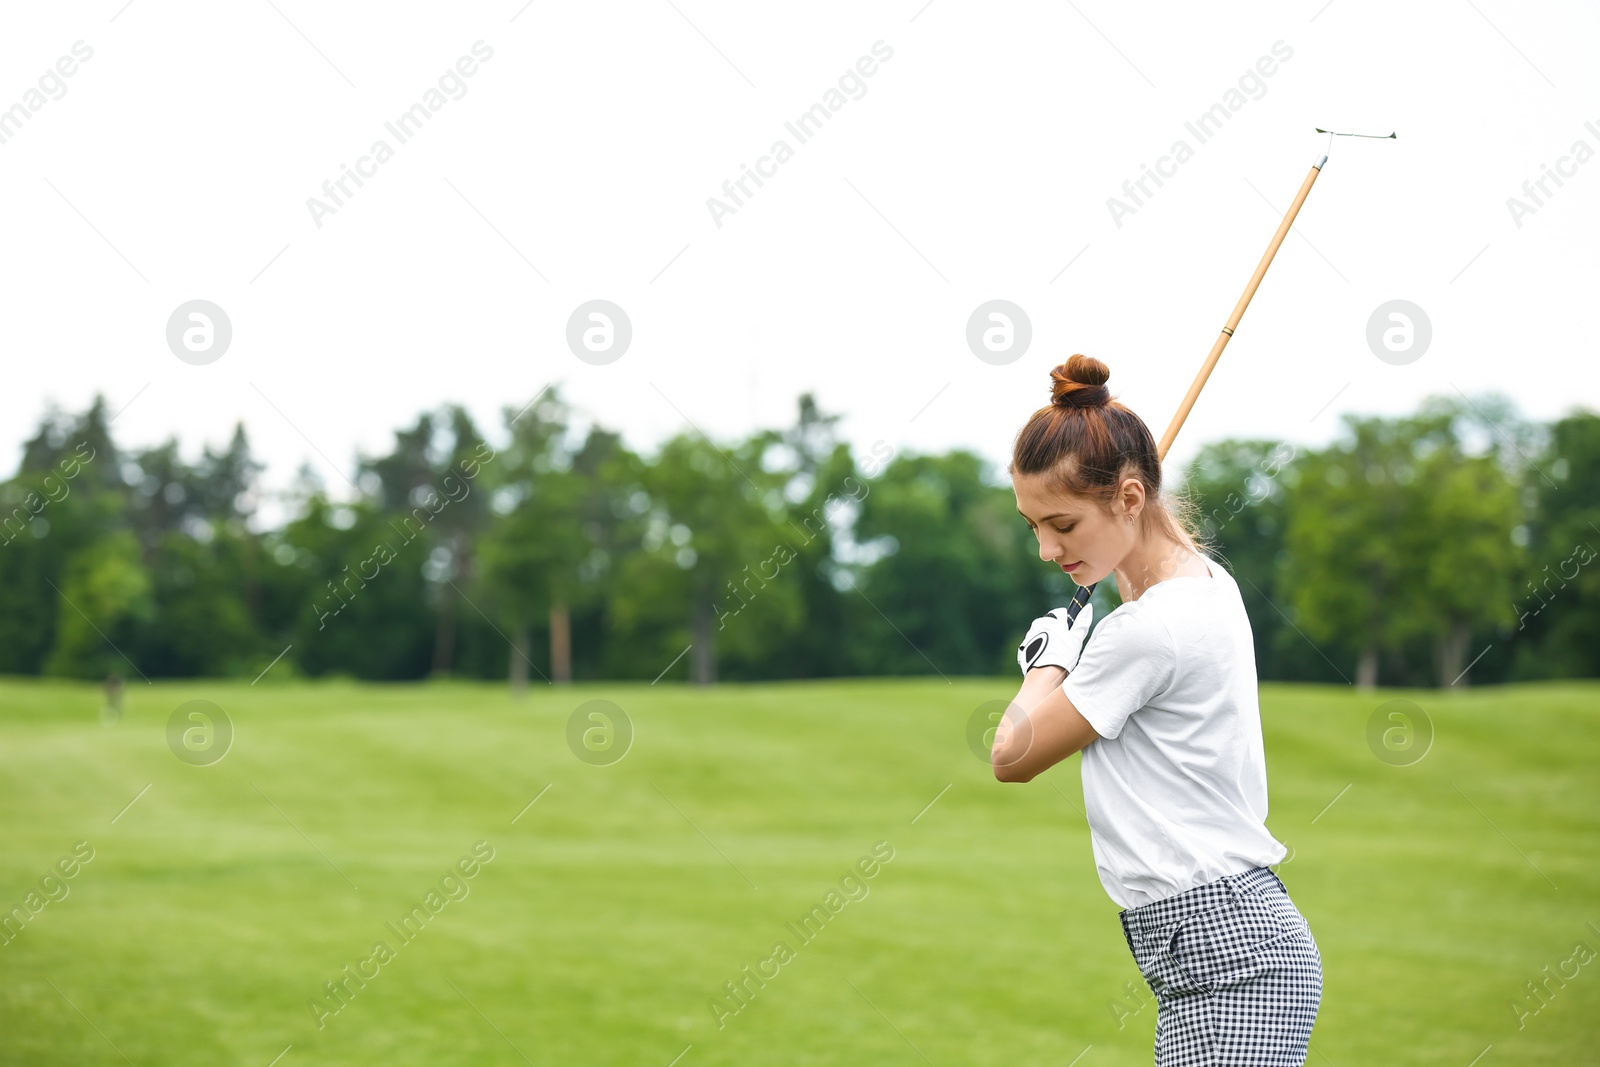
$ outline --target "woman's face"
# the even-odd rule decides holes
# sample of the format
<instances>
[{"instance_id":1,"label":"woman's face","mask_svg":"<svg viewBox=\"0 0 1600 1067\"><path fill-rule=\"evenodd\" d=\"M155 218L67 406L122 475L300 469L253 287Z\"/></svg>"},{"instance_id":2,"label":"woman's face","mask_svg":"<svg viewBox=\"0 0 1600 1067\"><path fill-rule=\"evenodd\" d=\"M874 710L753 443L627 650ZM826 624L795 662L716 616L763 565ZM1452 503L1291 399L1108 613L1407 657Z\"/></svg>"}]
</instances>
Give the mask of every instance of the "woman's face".
<instances>
[{"instance_id":1,"label":"woman's face","mask_svg":"<svg viewBox=\"0 0 1600 1067\"><path fill-rule=\"evenodd\" d=\"M1107 578L1136 545L1138 512L1143 503L1143 485L1135 478L1126 479L1109 513L1090 498L1059 494L1049 488L1046 475L1015 475L1012 481L1018 510L1038 538L1040 559L1058 564L1080 586L1089 586Z\"/></svg>"}]
</instances>

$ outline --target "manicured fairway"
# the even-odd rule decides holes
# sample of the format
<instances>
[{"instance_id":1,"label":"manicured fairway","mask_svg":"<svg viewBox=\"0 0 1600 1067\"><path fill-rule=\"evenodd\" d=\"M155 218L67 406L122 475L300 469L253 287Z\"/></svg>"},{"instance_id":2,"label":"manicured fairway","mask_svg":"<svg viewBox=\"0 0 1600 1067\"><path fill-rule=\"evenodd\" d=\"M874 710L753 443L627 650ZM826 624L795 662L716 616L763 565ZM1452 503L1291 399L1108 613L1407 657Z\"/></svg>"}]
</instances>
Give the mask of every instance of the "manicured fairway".
<instances>
[{"instance_id":1,"label":"manicured fairway","mask_svg":"<svg viewBox=\"0 0 1600 1067\"><path fill-rule=\"evenodd\" d=\"M30 916L0 949L0 1064L246 1065L280 1064L882 1065L1148 1065L1156 1013L1093 868L1076 757L1026 785L1001 785L967 747L966 726L975 707L1016 690L1011 678L725 686L536 686L520 704L497 686L130 684L123 722L104 727L94 686L0 679L0 907ZM1485 1066L1600 1063L1600 684L1564 684L1442 693L1263 686L1273 832L1295 850L1278 870L1319 940L1327 982L1309 1063L1342 1066L1429 1064ZM214 700L237 728L231 751L213 766L187 765L167 747L168 716L189 699ZM1369 749L1367 720L1386 699L1414 699L1434 723L1432 750L1411 766L1391 766ZM567 744L570 713L590 699L614 700L633 721L632 750L608 767L582 763ZM26 900L80 840L94 855L27 910ZM326 1000L325 984L359 973L343 1003ZM484 841L472 878L444 876ZM410 941L393 930L420 904ZM1541 1011L1524 983L1549 983ZM745 981L746 1004L728 998L728 981Z\"/></svg>"}]
</instances>

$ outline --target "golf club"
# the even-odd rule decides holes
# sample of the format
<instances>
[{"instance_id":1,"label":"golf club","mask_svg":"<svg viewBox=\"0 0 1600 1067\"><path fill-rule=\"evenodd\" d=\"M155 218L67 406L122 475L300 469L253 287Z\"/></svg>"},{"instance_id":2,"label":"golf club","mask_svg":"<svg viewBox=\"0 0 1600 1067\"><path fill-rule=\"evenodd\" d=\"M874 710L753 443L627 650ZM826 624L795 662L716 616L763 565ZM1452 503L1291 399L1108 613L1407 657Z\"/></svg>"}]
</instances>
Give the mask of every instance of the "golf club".
<instances>
[{"instance_id":1,"label":"golf club","mask_svg":"<svg viewBox=\"0 0 1600 1067\"><path fill-rule=\"evenodd\" d=\"M1328 157L1334 135L1383 139L1396 139L1395 131L1388 135L1373 135L1341 132L1314 128L1316 132L1328 134L1328 146L1313 164L1270 242L1253 275L1202 365L1158 444L1158 457L1164 459L1226 345L1233 335L1243 315ZM1078 587L1068 607L1069 619L1075 619L1092 595L1097 584Z\"/></svg>"}]
</instances>

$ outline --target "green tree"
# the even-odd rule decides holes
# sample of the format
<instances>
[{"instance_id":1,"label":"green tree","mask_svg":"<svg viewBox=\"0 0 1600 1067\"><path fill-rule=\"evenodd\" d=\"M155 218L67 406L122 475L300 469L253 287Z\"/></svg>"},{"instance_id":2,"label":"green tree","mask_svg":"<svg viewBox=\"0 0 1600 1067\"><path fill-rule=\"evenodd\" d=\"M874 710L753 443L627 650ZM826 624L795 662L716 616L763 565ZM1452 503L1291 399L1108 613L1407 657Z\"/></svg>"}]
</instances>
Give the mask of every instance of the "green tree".
<instances>
[{"instance_id":1,"label":"green tree","mask_svg":"<svg viewBox=\"0 0 1600 1067\"><path fill-rule=\"evenodd\" d=\"M1418 561L1408 556L1407 543L1395 535L1416 521L1415 496L1403 490L1410 480L1416 440L1410 427L1398 421L1343 415L1345 437L1325 450L1302 455L1286 503L1288 522L1285 538L1288 552L1278 583L1286 589L1296 623L1309 640L1330 648L1336 657L1349 648L1357 650L1356 683L1364 688L1377 685L1381 652L1397 652L1406 639L1420 629L1417 601L1405 595Z\"/></svg>"},{"instance_id":2,"label":"green tree","mask_svg":"<svg viewBox=\"0 0 1600 1067\"><path fill-rule=\"evenodd\" d=\"M156 616L149 575L144 566L140 549L131 531L121 530L110 533L67 557L57 585L67 608L58 611L55 641L43 673L90 680L126 670L129 664L120 650L132 647L135 630L152 622Z\"/></svg>"},{"instance_id":3,"label":"green tree","mask_svg":"<svg viewBox=\"0 0 1600 1067\"><path fill-rule=\"evenodd\" d=\"M606 455L618 439L595 427L580 451L571 446L570 411L554 389L517 415L505 411L509 440L495 460L492 519L481 544L480 601L504 620L511 630L510 680L514 692L521 692L529 678L534 620L542 613L548 621L550 683L568 683L572 677L571 613L575 600L587 600L583 565L601 546L586 522L585 505L597 491L604 495Z\"/></svg>"},{"instance_id":4,"label":"green tree","mask_svg":"<svg viewBox=\"0 0 1600 1067\"><path fill-rule=\"evenodd\" d=\"M0 590L6 610L0 613L0 670L89 677L102 667L123 674L131 669L108 641L127 650L130 634L119 627L148 617L147 578L141 566L129 562L122 551L129 541L119 536L128 502L119 453L111 441L103 397L98 395L83 414L73 418L51 404L34 436L25 442L19 472L0 487ZM88 620L66 600L82 601ZM103 547L106 559L95 558ZM94 634L97 625L107 636Z\"/></svg>"},{"instance_id":5,"label":"green tree","mask_svg":"<svg viewBox=\"0 0 1600 1067\"><path fill-rule=\"evenodd\" d=\"M176 531L164 533L148 557L149 591L155 624L140 629L128 651L151 677L236 676L253 677L282 647L269 649L246 604L246 556L254 551L255 535L225 526L207 532L203 538Z\"/></svg>"},{"instance_id":6,"label":"green tree","mask_svg":"<svg viewBox=\"0 0 1600 1067\"><path fill-rule=\"evenodd\" d=\"M860 637L853 643L855 672L873 674L993 674L1015 669L1015 649L1033 618L1068 601L1076 588L1062 571L1039 560L1037 541L1017 512L1013 490L996 485L988 462L969 452L957 450L944 455L898 455L868 487L854 534L867 558L853 567L859 599Z\"/></svg>"},{"instance_id":7,"label":"green tree","mask_svg":"<svg viewBox=\"0 0 1600 1067\"><path fill-rule=\"evenodd\" d=\"M1262 678L1281 677L1279 646L1304 641L1285 621L1277 603L1284 595L1276 586L1280 555L1285 547L1287 483L1293 478L1292 465L1299 449L1288 443L1259 439L1228 439L1203 446L1184 471L1182 490L1191 501L1200 535L1236 578L1252 626L1258 673Z\"/></svg>"},{"instance_id":8,"label":"green tree","mask_svg":"<svg viewBox=\"0 0 1600 1067\"><path fill-rule=\"evenodd\" d=\"M836 425L843 416L823 413L810 392L800 396L796 420L769 454L780 456L774 469L785 479L784 496L791 506L786 526L794 535L788 542L797 557L785 570L796 588L803 625L792 634L771 668L791 677L822 676L848 670L850 640L850 599L860 601L861 597L847 591L851 578L839 565L839 557L852 538L851 530L859 514L859 502L867 492L866 477L851 455L849 445L838 439Z\"/></svg>"},{"instance_id":9,"label":"green tree","mask_svg":"<svg viewBox=\"0 0 1600 1067\"><path fill-rule=\"evenodd\" d=\"M1327 449L1301 458L1288 499L1287 558L1279 576L1289 590L1298 624L1313 640L1358 650L1357 685L1376 685L1381 655L1402 663L1408 645L1420 640L1430 647L1433 671L1442 687L1462 676L1472 635L1503 630L1511 620L1507 609L1514 577L1522 568L1513 534L1521 519L1515 477L1491 435L1505 418L1503 406L1489 398L1477 403L1434 398L1411 417L1391 419L1344 415L1346 436Z\"/></svg>"},{"instance_id":10,"label":"green tree","mask_svg":"<svg viewBox=\"0 0 1600 1067\"><path fill-rule=\"evenodd\" d=\"M1417 592L1428 600L1426 635L1432 642L1439 686L1446 687L1465 678L1472 635L1492 628L1499 637L1515 622L1510 606L1516 578L1524 569L1523 551L1512 539L1522 516L1517 487L1493 455L1464 456L1441 449L1419 459L1414 477L1423 497L1416 529L1421 543L1414 545L1421 588Z\"/></svg>"},{"instance_id":11,"label":"green tree","mask_svg":"<svg viewBox=\"0 0 1600 1067\"><path fill-rule=\"evenodd\" d=\"M1548 439L1526 481L1532 504L1526 531L1532 563L1513 593L1514 637L1517 646L1516 677L1600 677L1600 415L1586 411L1576 411L1550 425Z\"/></svg>"},{"instance_id":12,"label":"green tree","mask_svg":"<svg viewBox=\"0 0 1600 1067\"><path fill-rule=\"evenodd\" d=\"M394 448L385 456L358 459L362 485L375 487L376 502L383 516L394 521L407 546L417 542L407 553L402 568L422 567L430 594L435 628L430 672L447 676L457 660L457 637L462 615L463 589L471 583L476 556L476 540L490 517L486 494L478 492L467 470L479 470L492 453L463 408L447 405L440 416L423 412L412 429L396 431Z\"/></svg>"},{"instance_id":13,"label":"green tree","mask_svg":"<svg viewBox=\"0 0 1600 1067\"><path fill-rule=\"evenodd\" d=\"M744 670L767 658L767 651L802 626L796 586L777 578L794 557L783 494L783 477L762 465L773 435L762 433L723 448L700 436L679 435L664 443L644 474L650 505L641 551L627 558L614 588L613 619L623 634L653 628L658 635L645 666L658 662L664 670L685 647L692 682L708 686L717 680L719 646L735 651ZM681 624L668 623L662 613L676 614Z\"/></svg>"},{"instance_id":14,"label":"green tree","mask_svg":"<svg viewBox=\"0 0 1600 1067\"><path fill-rule=\"evenodd\" d=\"M485 466L493 462L494 455L467 412L457 404L446 407L450 444L445 455L438 486L448 501L431 524L439 612L432 669L439 674L451 673L457 658L457 634L460 629L465 591L472 583L477 560L477 542L490 518L489 497L475 482ZM468 608L476 616L476 606Z\"/></svg>"},{"instance_id":15,"label":"green tree","mask_svg":"<svg viewBox=\"0 0 1600 1067\"><path fill-rule=\"evenodd\" d=\"M305 503L303 512L268 541L271 565L265 577L267 612L277 638L293 645L295 664L308 676L342 672L373 680L409 680L424 677L429 671L435 624L422 571L422 534L400 525L370 500L336 505L317 490Z\"/></svg>"}]
</instances>

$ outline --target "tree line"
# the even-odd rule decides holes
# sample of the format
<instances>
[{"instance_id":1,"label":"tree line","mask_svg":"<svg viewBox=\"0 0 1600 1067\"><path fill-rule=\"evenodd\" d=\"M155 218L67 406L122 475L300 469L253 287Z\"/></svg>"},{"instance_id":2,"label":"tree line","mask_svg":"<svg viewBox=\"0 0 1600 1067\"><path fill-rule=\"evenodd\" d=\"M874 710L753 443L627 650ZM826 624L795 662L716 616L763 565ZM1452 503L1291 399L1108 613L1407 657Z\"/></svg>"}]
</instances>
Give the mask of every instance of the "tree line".
<instances>
[{"instance_id":1,"label":"tree line","mask_svg":"<svg viewBox=\"0 0 1600 1067\"><path fill-rule=\"evenodd\" d=\"M191 465L175 441L125 451L113 442L102 397L75 416L52 406L23 448L19 469L0 489L0 674L82 677L303 677L508 679L513 688L583 679L737 680L874 675L993 675L1015 671L1014 648L1031 618L1071 597L1071 579L1041 562L1001 469L967 450L912 455L884 441L853 448L807 394L792 425L721 443L684 432L644 456L602 425L581 418L552 386L521 410L505 409L492 441L459 405L420 414L383 455L357 457L351 494L333 495L309 464L280 497L286 518L278 528L257 529L264 492L244 427ZM1432 398L1404 418L1345 415L1338 438L1320 450L1259 438L1210 442L1171 481L1205 542L1236 574L1254 629L1262 679L1442 686L1600 673L1600 416L1580 410L1547 425L1523 420L1503 396ZM1096 589L1098 618L1117 604L1114 582Z\"/></svg>"}]
</instances>

